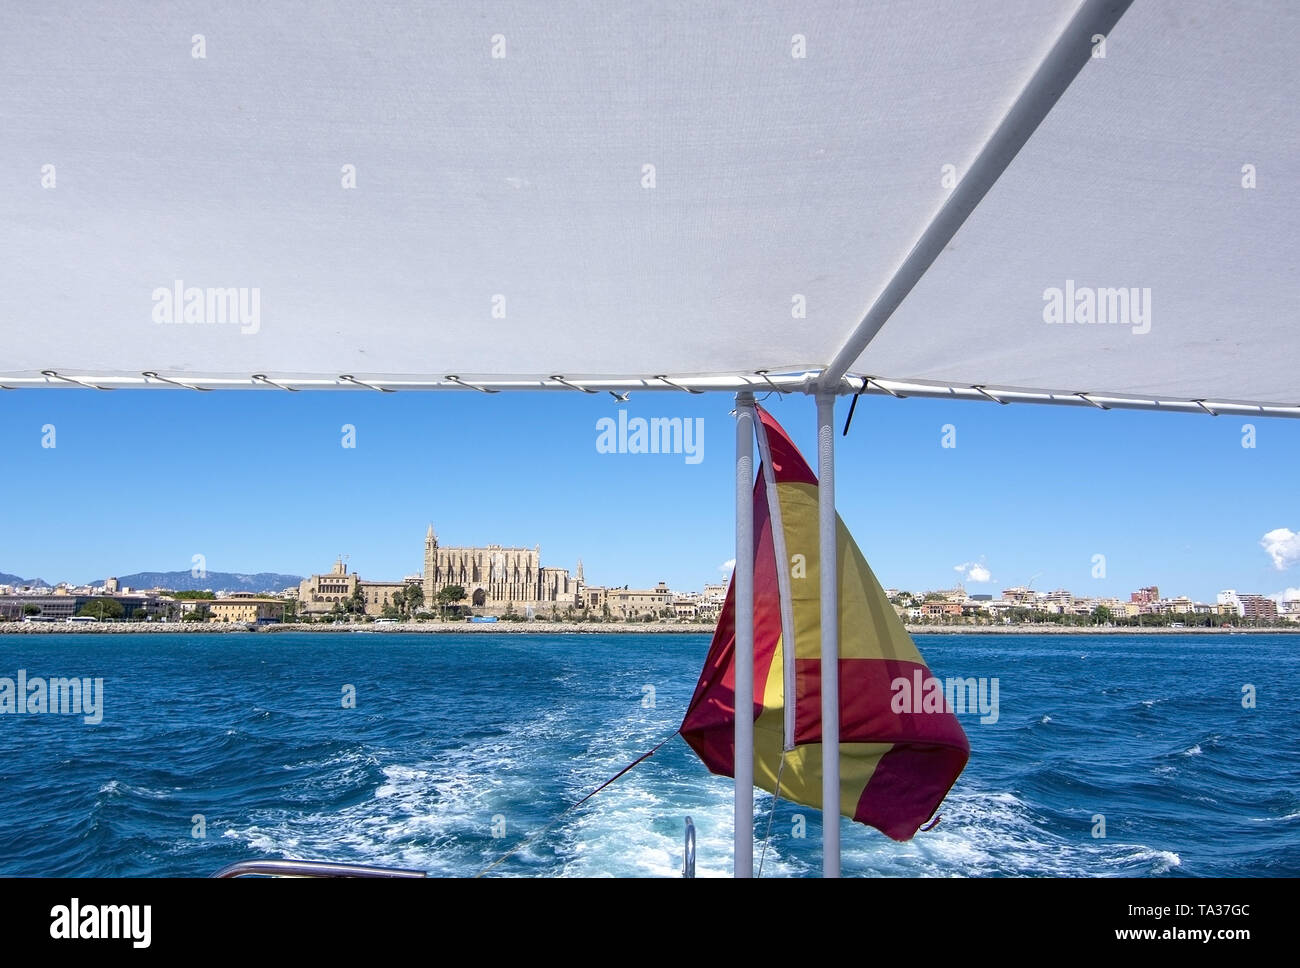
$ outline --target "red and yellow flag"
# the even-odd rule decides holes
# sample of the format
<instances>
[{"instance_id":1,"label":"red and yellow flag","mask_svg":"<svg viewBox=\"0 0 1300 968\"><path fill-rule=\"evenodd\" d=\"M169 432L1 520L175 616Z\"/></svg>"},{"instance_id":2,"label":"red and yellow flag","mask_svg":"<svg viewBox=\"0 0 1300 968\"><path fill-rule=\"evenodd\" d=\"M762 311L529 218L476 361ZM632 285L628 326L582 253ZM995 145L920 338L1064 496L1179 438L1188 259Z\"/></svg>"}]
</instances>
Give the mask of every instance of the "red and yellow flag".
<instances>
[{"instance_id":1,"label":"red and yellow flag","mask_svg":"<svg viewBox=\"0 0 1300 968\"><path fill-rule=\"evenodd\" d=\"M908 840L933 814L967 763L970 743L946 701L922 703L921 697L942 698L944 685L932 675L842 521L837 520L839 579L840 813L898 840ZM758 407L762 471L756 480L754 507L754 777L757 786L775 793L780 770L780 797L821 808L821 694L818 481L796 447L771 415ZM733 578L706 662L679 732L713 773L734 776L735 656L735 587Z\"/></svg>"}]
</instances>

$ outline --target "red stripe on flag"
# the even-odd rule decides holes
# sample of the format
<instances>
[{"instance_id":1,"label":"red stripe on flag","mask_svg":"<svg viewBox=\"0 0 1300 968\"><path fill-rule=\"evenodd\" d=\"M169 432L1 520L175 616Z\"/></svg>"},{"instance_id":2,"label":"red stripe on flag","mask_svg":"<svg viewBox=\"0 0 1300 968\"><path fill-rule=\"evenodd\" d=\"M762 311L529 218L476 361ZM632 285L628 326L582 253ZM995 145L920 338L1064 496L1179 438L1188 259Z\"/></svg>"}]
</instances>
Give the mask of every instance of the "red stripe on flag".
<instances>
[{"instance_id":1,"label":"red stripe on flag","mask_svg":"<svg viewBox=\"0 0 1300 968\"><path fill-rule=\"evenodd\" d=\"M968 751L942 746L901 745L886 753L877 766L860 799L853 820L874 826L892 839L902 841L909 840L937 809L963 769L968 759Z\"/></svg>"},{"instance_id":2,"label":"red stripe on flag","mask_svg":"<svg viewBox=\"0 0 1300 968\"><path fill-rule=\"evenodd\" d=\"M735 581L733 575L722 612L696 689L680 729L681 734L713 773L734 776L735 653ZM755 546L754 593L754 679L755 699L752 716L756 720L763 709L763 695L781 631L780 607L772 532L763 477L759 475L755 489L754 522Z\"/></svg>"},{"instance_id":3,"label":"red stripe on flag","mask_svg":"<svg viewBox=\"0 0 1300 968\"><path fill-rule=\"evenodd\" d=\"M757 412L767 430L773 469L777 483L804 483L817 485L817 478L785 431L768 412L761 407L757 407Z\"/></svg>"},{"instance_id":4,"label":"red stripe on flag","mask_svg":"<svg viewBox=\"0 0 1300 968\"><path fill-rule=\"evenodd\" d=\"M841 742L938 744L969 751L969 743L956 717L943 699L937 711L926 711L924 700L927 691L937 689L942 700L944 684L923 665L905 660L848 658L839 660ZM796 659L797 698L796 719L796 744L821 742L821 659Z\"/></svg>"}]
</instances>

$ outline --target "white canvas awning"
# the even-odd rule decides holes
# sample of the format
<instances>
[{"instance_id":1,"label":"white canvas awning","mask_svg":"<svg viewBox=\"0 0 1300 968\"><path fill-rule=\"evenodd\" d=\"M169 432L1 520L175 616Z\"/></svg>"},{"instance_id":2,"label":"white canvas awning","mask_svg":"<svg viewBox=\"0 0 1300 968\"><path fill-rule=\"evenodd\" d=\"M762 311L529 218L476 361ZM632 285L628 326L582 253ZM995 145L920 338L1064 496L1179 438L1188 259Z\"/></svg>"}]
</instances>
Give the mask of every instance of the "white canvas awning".
<instances>
[{"instance_id":1,"label":"white canvas awning","mask_svg":"<svg viewBox=\"0 0 1300 968\"><path fill-rule=\"evenodd\" d=\"M848 393L875 377L871 390L1099 405L1300 413L1296 342L1300 161L1300 8L1281 3L1039 1L907 3L566 3L331 5L292 3L13 6L0 10L0 385L29 386L554 387L809 387L826 367ZM1044 322L1052 288L1094 305L1119 322ZM940 231L967 194L979 196L954 233ZM1110 18L1102 49L1087 25ZM925 239L940 241L931 261L916 254ZM219 321L243 297L244 319Z\"/></svg>"}]
</instances>

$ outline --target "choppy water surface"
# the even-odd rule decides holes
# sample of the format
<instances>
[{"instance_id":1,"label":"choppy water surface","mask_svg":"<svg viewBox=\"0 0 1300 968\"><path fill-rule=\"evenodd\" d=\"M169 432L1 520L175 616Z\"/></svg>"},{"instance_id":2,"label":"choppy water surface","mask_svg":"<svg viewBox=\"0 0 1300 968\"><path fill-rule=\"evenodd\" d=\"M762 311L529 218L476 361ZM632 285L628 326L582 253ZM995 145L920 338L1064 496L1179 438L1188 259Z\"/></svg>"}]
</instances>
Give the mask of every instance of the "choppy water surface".
<instances>
[{"instance_id":1,"label":"choppy water surface","mask_svg":"<svg viewBox=\"0 0 1300 968\"><path fill-rule=\"evenodd\" d=\"M0 715L0 875L206 875L233 861L263 857L330 859L416 868L440 875L473 875L677 727L707 651L708 635L282 634L250 635L38 635L0 638L0 675L104 677L104 720L91 726L79 716ZM844 873L855 875L1299 876L1300 865L1300 712L1293 691L1300 678L1300 638L1285 636L970 636L917 637L936 675L999 678L999 721L981 725L978 714L961 716L973 746L971 762L942 809L941 824L904 845L844 821ZM495 874L577 876L675 876L680 869L683 818L692 815L699 832L698 875L730 872L731 784L709 774L679 738L662 751L494 869ZM776 806L763 876L809 876L820 868L818 812L782 802ZM767 832L772 797L756 794L756 832ZM1257 709L1242 708L1244 684L1258 689ZM1105 815L1106 837L1093 837L1095 814ZM348 685L356 689L356 709L341 702ZM207 836L194 837L199 814Z\"/></svg>"}]
</instances>

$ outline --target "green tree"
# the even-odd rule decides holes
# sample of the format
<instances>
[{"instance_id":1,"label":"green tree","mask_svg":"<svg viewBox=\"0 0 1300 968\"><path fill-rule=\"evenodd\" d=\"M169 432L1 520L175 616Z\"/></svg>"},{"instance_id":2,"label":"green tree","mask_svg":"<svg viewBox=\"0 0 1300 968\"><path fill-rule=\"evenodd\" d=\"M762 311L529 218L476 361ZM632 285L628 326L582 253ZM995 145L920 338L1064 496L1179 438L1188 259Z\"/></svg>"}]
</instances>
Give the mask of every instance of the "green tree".
<instances>
[{"instance_id":1,"label":"green tree","mask_svg":"<svg viewBox=\"0 0 1300 968\"><path fill-rule=\"evenodd\" d=\"M459 585L448 585L438 591L436 597L441 613L445 616L450 606L454 605L465 598L465 589Z\"/></svg>"},{"instance_id":2,"label":"green tree","mask_svg":"<svg viewBox=\"0 0 1300 968\"><path fill-rule=\"evenodd\" d=\"M115 599L110 597L95 597L85 603L77 614L84 617L93 617L101 621L120 618L125 611L123 605Z\"/></svg>"},{"instance_id":3,"label":"green tree","mask_svg":"<svg viewBox=\"0 0 1300 968\"><path fill-rule=\"evenodd\" d=\"M404 592L404 599L407 613L413 616L424 607L425 602L423 589L421 585L416 583L411 583L406 586Z\"/></svg>"},{"instance_id":4,"label":"green tree","mask_svg":"<svg viewBox=\"0 0 1300 968\"><path fill-rule=\"evenodd\" d=\"M37 615L41 614L41 607L32 603L28 603L23 606L22 613L25 615Z\"/></svg>"}]
</instances>

